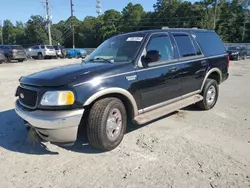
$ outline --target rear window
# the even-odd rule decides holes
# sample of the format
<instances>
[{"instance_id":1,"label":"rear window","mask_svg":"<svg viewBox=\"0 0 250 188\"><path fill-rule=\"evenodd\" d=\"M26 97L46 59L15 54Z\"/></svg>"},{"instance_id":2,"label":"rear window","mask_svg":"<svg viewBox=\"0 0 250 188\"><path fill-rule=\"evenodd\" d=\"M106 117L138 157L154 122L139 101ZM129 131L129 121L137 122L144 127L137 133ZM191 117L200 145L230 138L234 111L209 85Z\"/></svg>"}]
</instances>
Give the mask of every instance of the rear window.
<instances>
[{"instance_id":1,"label":"rear window","mask_svg":"<svg viewBox=\"0 0 250 188\"><path fill-rule=\"evenodd\" d=\"M225 48L220 38L217 34L218 33L212 32L198 32L196 33L192 33L192 35L196 40L201 48L203 53L205 56L218 55L225 54L226 52Z\"/></svg>"},{"instance_id":2,"label":"rear window","mask_svg":"<svg viewBox=\"0 0 250 188\"><path fill-rule=\"evenodd\" d=\"M54 47L52 46L46 46L47 49L54 49Z\"/></svg>"},{"instance_id":3,"label":"rear window","mask_svg":"<svg viewBox=\"0 0 250 188\"><path fill-rule=\"evenodd\" d=\"M58 46L54 46L55 51L56 50L59 50L59 47Z\"/></svg>"},{"instance_id":4,"label":"rear window","mask_svg":"<svg viewBox=\"0 0 250 188\"><path fill-rule=\"evenodd\" d=\"M23 50L23 47L19 45L14 45L12 46L8 46L12 49Z\"/></svg>"}]
</instances>

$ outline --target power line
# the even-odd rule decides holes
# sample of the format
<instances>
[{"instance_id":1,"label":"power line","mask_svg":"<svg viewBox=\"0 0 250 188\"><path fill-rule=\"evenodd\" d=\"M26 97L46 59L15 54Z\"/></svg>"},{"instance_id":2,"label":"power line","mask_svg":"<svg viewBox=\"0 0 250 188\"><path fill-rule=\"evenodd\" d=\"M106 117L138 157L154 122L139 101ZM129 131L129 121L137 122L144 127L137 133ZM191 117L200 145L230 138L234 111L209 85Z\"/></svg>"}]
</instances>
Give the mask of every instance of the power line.
<instances>
[{"instance_id":1,"label":"power line","mask_svg":"<svg viewBox=\"0 0 250 188\"><path fill-rule=\"evenodd\" d=\"M48 29L49 43L49 45L52 45L51 28L51 17L49 8L49 4L48 0L46 0L45 4L46 8L46 21Z\"/></svg>"},{"instance_id":2,"label":"power line","mask_svg":"<svg viewBox=\"0 0 250 188\"><path fill-rule=\"evenodd\" d=\"M74 17L74 11L73 6L74 8L73 0L70 0L71 14L71 22L72 34L73 50L75 47L75 38L74 23L73 19Z\"/></svg>"}]
</instances>

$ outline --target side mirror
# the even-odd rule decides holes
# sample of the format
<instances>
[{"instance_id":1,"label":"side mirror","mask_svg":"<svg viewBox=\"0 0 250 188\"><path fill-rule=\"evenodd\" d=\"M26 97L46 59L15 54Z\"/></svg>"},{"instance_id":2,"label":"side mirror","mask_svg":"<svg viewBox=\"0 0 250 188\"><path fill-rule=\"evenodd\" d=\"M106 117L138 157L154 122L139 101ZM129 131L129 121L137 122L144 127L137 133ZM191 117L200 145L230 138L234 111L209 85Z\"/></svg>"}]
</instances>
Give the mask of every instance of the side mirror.
<instances>
[{"instance_id":1,"label":"side mirror","mask_svg":"<svg viewBox=\"0 0 250 188\"><path fill-rule=\"evenodd\" d=\"M147 63L150 63L159 61L161 58L160 52L156 50L151 50L147 52L145 59Z\"/></svg>"}]
</instances>

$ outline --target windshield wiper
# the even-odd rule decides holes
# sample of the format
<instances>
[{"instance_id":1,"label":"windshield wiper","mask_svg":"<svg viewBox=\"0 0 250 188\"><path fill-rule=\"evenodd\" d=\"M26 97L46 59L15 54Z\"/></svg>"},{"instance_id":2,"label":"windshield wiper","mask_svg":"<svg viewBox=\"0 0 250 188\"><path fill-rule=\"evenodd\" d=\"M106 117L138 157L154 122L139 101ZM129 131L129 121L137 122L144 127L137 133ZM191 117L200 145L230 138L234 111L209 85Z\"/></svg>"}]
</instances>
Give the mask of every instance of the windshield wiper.
<instances>
[{"instance_id":1,"label":"windshield wiper","mask_svg":"<svg viewBox=\"0 0 250 188\"><path fill-rule=\"evenodd\" d=\"M97 58L93 59L88 60L90 61L101 60L103 60L108 63L113 64L113 62L107 59L103 58Z\"/></svg>"}]
</instances>

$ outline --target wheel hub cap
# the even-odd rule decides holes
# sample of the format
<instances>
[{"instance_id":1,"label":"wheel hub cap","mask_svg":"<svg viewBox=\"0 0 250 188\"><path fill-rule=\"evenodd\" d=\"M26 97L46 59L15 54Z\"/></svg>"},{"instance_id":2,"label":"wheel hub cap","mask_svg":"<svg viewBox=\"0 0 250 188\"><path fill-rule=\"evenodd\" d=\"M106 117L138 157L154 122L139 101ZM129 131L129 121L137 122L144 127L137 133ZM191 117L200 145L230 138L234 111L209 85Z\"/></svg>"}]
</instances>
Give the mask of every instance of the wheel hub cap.
<instances>
[{"instance_id":1,"label":"wheel hub cap","mask_svg":"<svg viewBox=\"0 0 250 188\"><path fill-rule=\"evenodd\" d=\"M112 109L109 114L107 121L106 132L107 130L107 135L110 140L116 140L120 134L122 126L122 116L120 110L119 111L116 107L115 109Z\"/></svg>"},{"instance_id":2,"label":"wheel hub cap","mask_svg":"<svg viewBox=\"0 0 250 188\"><path fill-rule=\"evenodd\" d=\"M216 92L215 85L214 87L213 85L209 87L206 98L208 104L210 105L214 103L216 96Z\"/></svg>"}]
</instances>

